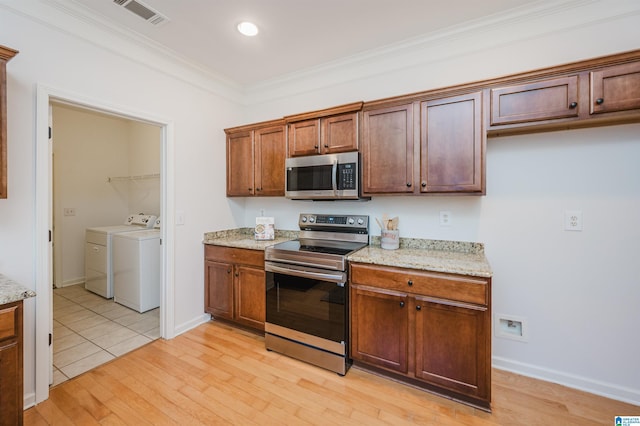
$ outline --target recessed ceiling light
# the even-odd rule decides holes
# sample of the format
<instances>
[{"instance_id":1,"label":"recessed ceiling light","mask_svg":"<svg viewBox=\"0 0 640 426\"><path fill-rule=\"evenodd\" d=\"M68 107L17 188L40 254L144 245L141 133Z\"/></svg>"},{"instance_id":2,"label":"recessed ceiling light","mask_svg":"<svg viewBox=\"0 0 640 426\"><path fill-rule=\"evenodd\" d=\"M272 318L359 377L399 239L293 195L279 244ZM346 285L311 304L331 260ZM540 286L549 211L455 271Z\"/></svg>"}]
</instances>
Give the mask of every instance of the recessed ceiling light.
<instances>
[{"instance_id":1,"label":"recessed ceiling light","mask_svg":"<svg viewBox=\"0 0 640 426\"><path fill-rule=\"evenodd\" d=\"M258 34L258 29L256 25L250 22L245 21L238 24L237 28L240 33L246 36L254 36Z\"/></svg>"}]
</instances>

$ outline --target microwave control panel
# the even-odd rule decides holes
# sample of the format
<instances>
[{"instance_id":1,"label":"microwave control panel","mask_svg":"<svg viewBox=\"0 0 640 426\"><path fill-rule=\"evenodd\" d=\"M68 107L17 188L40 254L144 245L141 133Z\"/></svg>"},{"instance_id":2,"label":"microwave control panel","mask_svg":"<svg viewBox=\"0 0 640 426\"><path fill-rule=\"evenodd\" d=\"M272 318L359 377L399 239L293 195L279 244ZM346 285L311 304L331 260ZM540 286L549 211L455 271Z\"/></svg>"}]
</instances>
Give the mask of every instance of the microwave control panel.
<instances>
[{"instance_id":1,"label":"microwave control panel","mask_svg":"<svg viewBox=\"0 0 640 426\"><path fill-rule=\"evenodd\" d=\"M338 164L338 190L353 190L357 189L356 185L357 177L357 167L356 163L346 163L344 164Z\"/></svg>"}]
</instances>

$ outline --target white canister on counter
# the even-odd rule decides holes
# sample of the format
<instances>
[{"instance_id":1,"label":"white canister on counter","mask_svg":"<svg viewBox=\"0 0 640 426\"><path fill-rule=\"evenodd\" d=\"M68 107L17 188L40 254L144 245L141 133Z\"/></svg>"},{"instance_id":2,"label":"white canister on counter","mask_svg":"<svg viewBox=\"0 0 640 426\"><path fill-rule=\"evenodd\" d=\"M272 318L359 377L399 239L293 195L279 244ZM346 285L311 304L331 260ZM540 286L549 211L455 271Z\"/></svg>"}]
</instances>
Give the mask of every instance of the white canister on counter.
<instances>
[{"instance_id":1,"label":"white canister on counter","mask_svg":"<svg viewBox=\"0 0 640 426\"><path fill-rule=\"evenodd\" d=\"M399 230L397 229L390 230L382 229L381 232L381 248L385 249L389 249L391 250L399 248Z\"/></svg>"}]
</instances>

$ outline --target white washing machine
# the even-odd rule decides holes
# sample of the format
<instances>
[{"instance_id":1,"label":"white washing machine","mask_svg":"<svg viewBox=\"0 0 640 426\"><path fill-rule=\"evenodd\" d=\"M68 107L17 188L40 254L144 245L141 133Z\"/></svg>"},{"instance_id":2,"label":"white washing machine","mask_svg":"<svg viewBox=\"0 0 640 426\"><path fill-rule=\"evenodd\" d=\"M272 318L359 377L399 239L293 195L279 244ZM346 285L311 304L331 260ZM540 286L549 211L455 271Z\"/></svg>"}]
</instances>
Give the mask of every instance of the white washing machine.
<instances>
[{"instance_id":1,"label":"white washing machine","mask_svg":"<svg viewBox=\"0 0 640 426\"><path fill-rule=\"evenodd\" d=\"M140 214L128 216L124 224L119 225L87 228L85 235L85 288L101 296L109 299L113 297L112 246L111 248L112 236L119 233L132 232L152 228L156 220L156 216Z\"/></svg>"},{"instance_id":2,"label":"white washing machine","mask_svg":"<svg viewBox=\"0 0 640 426\"><path fill-rule=\"evenodd\" d=\"M117 234L113 235L114 301L120 304L142 313L160 306L161 280L161 236L158 219L155 229Z\"/></svg>"}]
</instances>

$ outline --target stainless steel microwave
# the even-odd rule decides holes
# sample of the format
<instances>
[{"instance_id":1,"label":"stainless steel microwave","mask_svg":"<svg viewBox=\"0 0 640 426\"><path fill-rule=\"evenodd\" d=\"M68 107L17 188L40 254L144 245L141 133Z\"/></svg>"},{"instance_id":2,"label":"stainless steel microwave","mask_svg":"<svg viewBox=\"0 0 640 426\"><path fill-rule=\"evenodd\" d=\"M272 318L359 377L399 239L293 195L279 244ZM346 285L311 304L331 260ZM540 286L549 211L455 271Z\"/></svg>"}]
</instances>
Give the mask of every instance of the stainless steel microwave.
<instances>
[{"instance_id":1,"label":"stainless steel microwave","mask_svg":"<svg viewBox=\"0 0 640 426\"><path fill-rule=\"evenodd\" d=\"M361 199L360 194L360 157L358 152L341 153L288 158L285 161L285 197L291 199L322 200L354 200Z\"/></svg>"}]
</instances>

